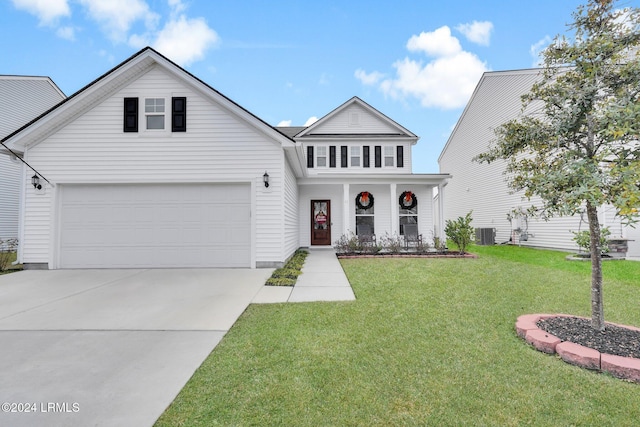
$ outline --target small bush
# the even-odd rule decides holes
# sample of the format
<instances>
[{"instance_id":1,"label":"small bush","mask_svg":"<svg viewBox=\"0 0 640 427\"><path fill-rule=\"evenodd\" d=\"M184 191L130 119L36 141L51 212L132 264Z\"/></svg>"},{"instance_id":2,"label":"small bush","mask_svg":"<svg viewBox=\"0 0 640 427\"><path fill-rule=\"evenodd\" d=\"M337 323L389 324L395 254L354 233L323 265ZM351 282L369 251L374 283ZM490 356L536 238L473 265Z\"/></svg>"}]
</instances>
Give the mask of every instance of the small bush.
<instances>
[{"instance_id":1,"label":"small bush","mask_svg":"<svg viewBox=\"0 0 640 427\"><path fill-rule=\"evenodd\" d=\"M18 245L18 239L12 238L10 239L0 240L0 272L5 271L8 269L12 261L13 257Z\"/></svg>"},{"instance_id":2,"label":"small bush","mask_svg":"<svg viewBox=\"0 0 640 427\"><path fill-rule=\"evenodd\" d=\"M472 219L472 212L470 212L464 217L460 217L456 220L446 220L445 235L455 243L459 250L460 254L464 254L473 237L474 229L471 225Z\"/></svg>"},{"instance_id":3,"label":"small bush","mask_svg":"<svg viewBox=\"0 0 640 427\"><path fill-rule=\"evenodd\" d=\"M389 252L393 254L398 254L404 246L404 240L401 236L395 235L392 236L386 233L381 239L382 248Z\"/></svg>"},{"instance_id":4,"label":"small bush","mask_svg":"<svg viewBox=\"0 0 640 427\"><path fill-rule=\"evenodd\" d=\"M590 252L590 239L591 239L589 230L585 230L578 232L570 231L574 236L572 240L576 242L580 249L586 252ZM608 227L603 227L600 231L600 242L601 252L605 253L609 252L608 241L609 236L610 237L611 233Z\"/></svg>"}]
</instances>

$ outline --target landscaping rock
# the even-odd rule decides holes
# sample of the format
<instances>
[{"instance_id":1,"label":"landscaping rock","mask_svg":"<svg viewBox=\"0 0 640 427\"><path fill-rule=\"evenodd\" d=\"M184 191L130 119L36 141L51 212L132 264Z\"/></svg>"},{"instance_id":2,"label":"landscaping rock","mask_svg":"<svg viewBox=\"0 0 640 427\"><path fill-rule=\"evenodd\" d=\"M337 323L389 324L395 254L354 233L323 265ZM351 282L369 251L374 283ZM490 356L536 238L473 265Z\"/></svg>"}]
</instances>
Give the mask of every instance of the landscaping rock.
<instances>
[{"instance_id":1,"label":"landscaping rock","mask_svg":"<svg viewBox=\"0 0 640 427\"><path fill-rule=\"evenodd\" d=\"M585 368L595 370L601 370L600 362L601 354L599 351L570 342L566 341L556 345L556 351L558 354L565 362Z\"/></svg>"}]
</instances>

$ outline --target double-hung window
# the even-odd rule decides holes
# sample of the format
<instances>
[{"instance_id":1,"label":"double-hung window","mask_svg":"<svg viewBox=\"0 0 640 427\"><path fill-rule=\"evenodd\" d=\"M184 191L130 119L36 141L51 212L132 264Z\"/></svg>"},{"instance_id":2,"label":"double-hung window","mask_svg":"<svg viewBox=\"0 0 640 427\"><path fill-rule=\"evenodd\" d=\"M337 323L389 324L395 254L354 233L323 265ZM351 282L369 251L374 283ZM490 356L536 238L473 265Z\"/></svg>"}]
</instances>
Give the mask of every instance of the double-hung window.
<instances>
[{"instance_id":1,"label":"double-hung window","mask_svg":"<svg viewBox=\"0 0 640 427\"><path fill-rule=\"evenodd\" d=\"M161 130L165 129L165 98L145 98L145 110L146 130Z\"/></svg>"},{"instance_id":2,"label":"double-hung window","mask_svg":"<svg viewBox=\"0 0 640 427\"><path fill-rule=\"evenodd\" d=\"M360 150L360 146L351 146L350 150L351 152L351 162L350 162L352 167L359 167L361 164Z\"/></svg>"},{"instance_id":3,"label":"double-hung window","mask_svg":"<svg viewBox=\"0 0 640 427\"><path fill-rule=\"evenodd\" d=\"M316 163L317 167L326 167L327 165L327 147L325 146L317 146L316 149Z\"/></svg>"},{"instance_id":4,"label":"double-hung window","mask_svg":"<svg viewBox=\"0 0 640 427\"><path fill-rule=\"evenodd\" d=\"M394 147L392 146L385 146L384 149L384 166L387 167L393 167L395 163L394 160Z\"/></svg>"}]
</instances>

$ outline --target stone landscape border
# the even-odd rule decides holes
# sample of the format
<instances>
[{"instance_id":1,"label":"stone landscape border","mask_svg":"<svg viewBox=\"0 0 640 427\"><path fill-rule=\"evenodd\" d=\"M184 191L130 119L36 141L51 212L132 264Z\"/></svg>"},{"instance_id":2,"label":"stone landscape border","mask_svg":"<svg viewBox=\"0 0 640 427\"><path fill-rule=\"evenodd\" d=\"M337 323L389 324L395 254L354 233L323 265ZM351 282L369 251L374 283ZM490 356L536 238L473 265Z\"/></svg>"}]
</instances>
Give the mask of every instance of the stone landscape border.
<instances>
[{"instance_id":1,"label":"stone landscape border","mask_svg":"<svg viewBox=\"0 0 640 427\"><path fill-rule=\"evenodd\" d=\"M550 354L558 354L564 362L584 368L608 373L618 378L640 383L640 359L636 358L619 356L605 353L577 344L567 341L563 341L557 337L541 329L536 325L539 320L555 317L574 317L583 318L585 317L562 314L529 314L518 317L515 327L517 334L539 351ZM614 324L620 327L640 331L638 328Z\"/></svg>"}]
</instances>

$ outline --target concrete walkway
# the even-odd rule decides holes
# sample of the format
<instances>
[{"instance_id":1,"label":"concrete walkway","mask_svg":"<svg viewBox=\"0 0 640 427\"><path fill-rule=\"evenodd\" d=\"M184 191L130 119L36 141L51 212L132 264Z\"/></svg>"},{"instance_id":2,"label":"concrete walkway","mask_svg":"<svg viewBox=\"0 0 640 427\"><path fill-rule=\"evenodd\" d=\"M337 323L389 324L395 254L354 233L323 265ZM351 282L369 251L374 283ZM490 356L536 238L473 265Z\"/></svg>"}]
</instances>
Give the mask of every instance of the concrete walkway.
<instances>
[{"instance_id":1,"label":"concrete walkway","mask_svg":"<svg viewBox=\"0 0 640 427\"><path fill-rule=\"evenodd\" d=\"M355 301L355 295L337 258L333 248L311 248L309 252L300 275L294 287L263 286L252 302L257 303L300 302L329 301Z\"/></svg>"}]
</instances>

